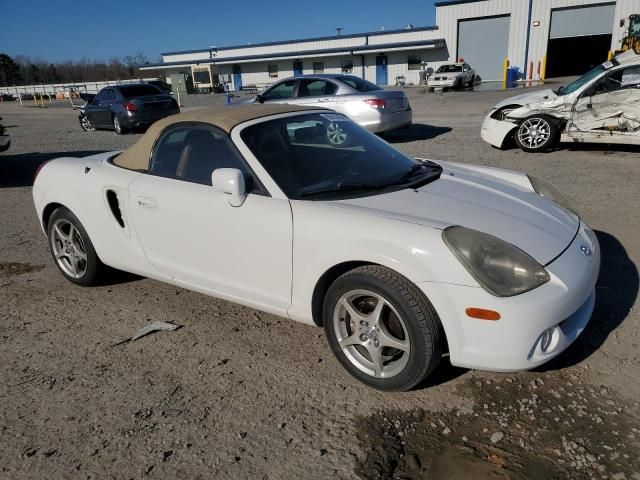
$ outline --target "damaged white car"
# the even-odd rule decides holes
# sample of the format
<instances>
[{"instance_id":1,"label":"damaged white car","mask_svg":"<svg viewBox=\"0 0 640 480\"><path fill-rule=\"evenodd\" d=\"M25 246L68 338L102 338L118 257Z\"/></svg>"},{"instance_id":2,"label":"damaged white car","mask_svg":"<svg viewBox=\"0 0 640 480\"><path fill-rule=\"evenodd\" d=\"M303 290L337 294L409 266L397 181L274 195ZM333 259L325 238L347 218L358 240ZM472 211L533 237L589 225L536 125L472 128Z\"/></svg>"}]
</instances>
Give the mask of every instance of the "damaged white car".
<instances>
[{"instance_id":1,"label":"damaged white car","mask_svg":"<svg viewBox=\"0 0 640 480\"><path fill-rule=\"evenodd\" d=\"M509 98L497 104L485 118L481 131L482 139L498 148L504 148L512 138L520 148L527 152L538 152L550 149L559 142L581 142L619 144L640 144L640 55L630 50L594 68L573 82L556 90L541 90Z\"/></svg>"}]
</instances>

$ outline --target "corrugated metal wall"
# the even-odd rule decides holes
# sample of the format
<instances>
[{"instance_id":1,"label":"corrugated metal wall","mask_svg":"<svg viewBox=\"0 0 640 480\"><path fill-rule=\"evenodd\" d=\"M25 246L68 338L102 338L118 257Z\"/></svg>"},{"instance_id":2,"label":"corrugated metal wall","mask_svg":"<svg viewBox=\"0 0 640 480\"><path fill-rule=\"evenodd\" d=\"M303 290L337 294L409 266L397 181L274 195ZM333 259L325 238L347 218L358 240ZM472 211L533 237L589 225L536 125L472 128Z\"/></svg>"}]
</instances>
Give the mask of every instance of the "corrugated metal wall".
<instances>
[{"instance_id":1,"label":"corrugated metal wall","mask_svg":"<svg viewBox=\"0 0 640 480\"><path fill-rule=\"evenodd\" d=\"M614 51L619 48L620 48L622 39L626 34L629 14L640 14L640 0L618 0L616 3L616 8L614 18L612 45L611 49ZM624 19L625 21L625 26L621 27L619 23Z\"/></svg>"},{"instance_id":2,"label":"corrugated metal wall","mask_svg":"<svg viewBox=\"0 0 640 480\"><path fill-rule=\"evenodd\" d=\"M537 63L542 61L547 52L552 10L560 8L605 4L612 2L605 0L532 0L531 25L529 48L529 56L525 55L525 50L528 20L529 0L481 0L481 1L438 7L436 11L436 22L440 29L441 36L446 39L449 50L453 56L457 50L457 23L459 19L464 19L507 14L511 13L511 30L510 28L508 55L511 65L516 66L524 71L527 67L524 63L526 57L533 62L534 69L537 69ZM633 13L640 13L640 0L617 0L613 24L612 50L617 49L624 34L624 28L619 27L619 21ZM535 22L539 22L539 26L533 26Z\"/></svg>"},{"instance_id":3,"label":"corrugated metal wall","mask_svg":"<svg viewBox=\"0 0 640 480\"><path fill-rule=\"evenodd\" d=\"M508 47L509 57L511 64L522 68L524 61L524 57L528 11L528 0L486 0L476 2L438 7L436 11L436 23L439 27L441 36L446 39L448 49L453 60L458 49L457 41L458 35L458 20L469 19L491 16L510 15L510 25Z\"/></svg>"}]
</instances>

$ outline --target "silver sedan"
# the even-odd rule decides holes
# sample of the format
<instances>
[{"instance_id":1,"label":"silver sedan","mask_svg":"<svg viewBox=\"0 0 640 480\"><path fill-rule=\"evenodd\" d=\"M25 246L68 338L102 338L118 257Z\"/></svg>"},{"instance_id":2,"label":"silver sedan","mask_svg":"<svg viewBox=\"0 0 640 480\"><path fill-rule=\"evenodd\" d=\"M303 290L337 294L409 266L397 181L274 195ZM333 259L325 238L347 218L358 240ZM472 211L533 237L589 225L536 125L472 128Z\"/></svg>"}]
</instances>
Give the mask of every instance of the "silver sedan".
<instances>
[{"instance_id":1,"label":"silver sedan","mask_svg":"<svg viewBox=\"0 0 640 480\"><path fill-rule=\"evenodd\" d=\"M251 101L258 103L278 103L295 104L305 106L318 106L331 109L344 114L360 125L375 133L380 133L410 126L412 122L412 111L408 100L402 91L394 90L386 90L370 82L356 76L340 74L323 74L321 75L306 75L285 79L272 85Z\"/></svg>"},{"instance_id":2,"label":"silver sedan","mask_svg":"<svg viewBox=\"0 0 640 480\"><path fill-rule=\"evenodd\" d=\"M457 63L453 64L449 64L441 65L436 72L431 75L427 80L427 84L430 91L436 88L451 88L472 87L476 80L475 70L465 63Z\"/></svg>"}]
</instances>

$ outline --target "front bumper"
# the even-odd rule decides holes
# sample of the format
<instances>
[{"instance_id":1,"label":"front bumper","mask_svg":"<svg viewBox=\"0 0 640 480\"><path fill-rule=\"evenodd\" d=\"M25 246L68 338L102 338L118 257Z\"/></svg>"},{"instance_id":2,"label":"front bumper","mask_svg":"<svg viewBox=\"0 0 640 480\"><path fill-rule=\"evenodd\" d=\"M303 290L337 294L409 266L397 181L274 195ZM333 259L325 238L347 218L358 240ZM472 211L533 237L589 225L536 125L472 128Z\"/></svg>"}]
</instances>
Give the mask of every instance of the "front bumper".
<instances>
[{"instance_id":1,"label":"front bumper","mask_svg":"<svg viewBox=\"0 0 640 480\"><path fill-rule=\"evenodd\" d=\"M552 359L566 349L582 332L590 319L595 303L595 285L598 277L600 264L600 250L595 234L588 226L581 224L577 235L566 251L546 267L551 277L549 282L529 292L512 297L502 298L493 296L480 287L431 283L420 283L421 288L432 302L442 321L449 345L451 364L462 367L494 371L511 372L534 368ZM499 321L484 321L471 318L465 315L466 307L478 307L497 311L502 315ZM549 331L551 338L549 346L544 352L541 346L544 331ZM580 247L589 247L591 255L587 256Z\"/></svg>"},{"instance_id":2,"label":"front bumper","mask_svg":"<svg viewBox=\"0 0 640 480\"><path fill-rule=\"evenodd\" d=\"M129 128L137 128L149 125L161 119L174 114L180 113L180 109L170 109L172 110L143 111L133 112L129 112L121 117L121 122L124 127Z\"/></svg>"},{"instance_id":3,"label":"front bumper","mask_svg":"<svg viewBox=\"0 0 640 480\"><path fill-rule=\"evenodd\" d=\"M504 121L491 118L492 111L484 119L481 129L481 138L486 142L498 148L502 148L506 139L518 126L518 125L512 122Z\"/></svg>"},{"instance_id":4,"label":"front bumper","mask_svg":"<svg viewBox=\"0 0 640 480\"><path fill-rule=\"evenodd\" d=\"M10 137L9 135L0 135L0 152L7 151L10 146L11 142Z\"/></svg>"},{"instance_id":5,"label":"front bumper","mask_svg":"<svg viewBox=\"0 0 640 480\"><path fill-rule=\"evenodd\" d=\"M438 80L434 80L428 79L427 82L428 87L433 88L448 88L453 87L456 85L457 79Z\"/></svg>"}]
</instances>

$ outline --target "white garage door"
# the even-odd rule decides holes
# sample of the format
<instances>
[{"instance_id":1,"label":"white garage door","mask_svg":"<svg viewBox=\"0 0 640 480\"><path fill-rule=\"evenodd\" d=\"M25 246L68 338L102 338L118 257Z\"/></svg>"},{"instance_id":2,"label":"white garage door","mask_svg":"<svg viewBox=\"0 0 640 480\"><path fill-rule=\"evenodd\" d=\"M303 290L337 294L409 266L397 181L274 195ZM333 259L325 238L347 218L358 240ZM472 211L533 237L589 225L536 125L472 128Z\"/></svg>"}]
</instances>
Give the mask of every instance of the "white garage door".
<instances>
[{"instance_id":1,"label":"white garage door","mask_svg":"<svg viewBox=\"0 0 640 480\"><path fill-rule=\"evenodd\" d=\"M615 10L615 3L610 4L552 10L550 34L550 39L573 37L580 36L593 35L612 34Z\"/></svg>"},{"instance_id":2,"label":"white garage door","mask_svg":"<svg viewBox=\"0 0 640 480\"><path fill-rule=\"evenodd\" d=\"M500 16L467 20L459 20L458 25L458 49L457 56L462 58L475 69L481 80L503 80L503 63L508 54L508 46L510 22L510 16Z\"/></svg>"}]
</instances>

